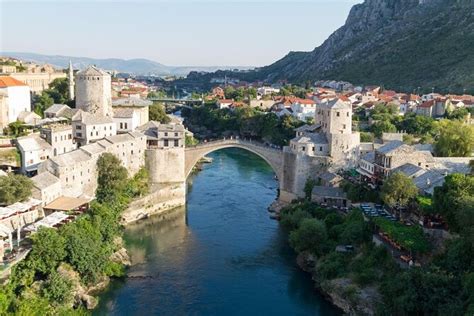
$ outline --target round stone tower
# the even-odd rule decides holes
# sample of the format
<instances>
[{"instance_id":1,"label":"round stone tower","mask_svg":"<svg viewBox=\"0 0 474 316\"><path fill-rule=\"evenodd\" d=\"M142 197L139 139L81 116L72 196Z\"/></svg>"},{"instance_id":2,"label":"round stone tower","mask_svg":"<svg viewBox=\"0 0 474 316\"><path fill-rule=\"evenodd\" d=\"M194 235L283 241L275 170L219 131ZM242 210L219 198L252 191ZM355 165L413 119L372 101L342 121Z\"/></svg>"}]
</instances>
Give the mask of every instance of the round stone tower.
<instances>
[{"instance_id":1,"label":"round stone tower","mask_svg":"<svg viewBox=\"0 0 474 316\"><path fill-rule=\"evenodd\" d=\"M76 108L94 114L102 116L112 116L111 84L111 76L106 72L94 66L89 66L87 69L77 72L75 76Z\"/></svg>"}]
</instances>

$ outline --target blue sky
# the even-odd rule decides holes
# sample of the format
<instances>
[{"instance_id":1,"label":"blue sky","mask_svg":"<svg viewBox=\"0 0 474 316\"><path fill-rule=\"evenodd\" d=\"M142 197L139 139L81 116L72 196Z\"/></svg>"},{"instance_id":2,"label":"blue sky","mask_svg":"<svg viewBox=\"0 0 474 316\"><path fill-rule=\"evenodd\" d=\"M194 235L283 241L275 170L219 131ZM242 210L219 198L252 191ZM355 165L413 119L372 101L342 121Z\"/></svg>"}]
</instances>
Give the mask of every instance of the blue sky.
<instances>
[{"instance_id":1,"label":"blue sky","mask_svg":"<svg viewBox=\"0 0 474 316\"><path fill-rule=\"evenodd\" d=\"M272 63L292 51L308 51L319 45L334 31L344 23L351 7L363 0L308 0L302 1L280 0L241 1L219 0L209 1L197 0L81 1L76 0L46 1L0 0L0 51L14 51L103 58L147 58L169 65L192 65L199 66L222 65L244 65L261 66Z\"/></svg>"}]
</instances>

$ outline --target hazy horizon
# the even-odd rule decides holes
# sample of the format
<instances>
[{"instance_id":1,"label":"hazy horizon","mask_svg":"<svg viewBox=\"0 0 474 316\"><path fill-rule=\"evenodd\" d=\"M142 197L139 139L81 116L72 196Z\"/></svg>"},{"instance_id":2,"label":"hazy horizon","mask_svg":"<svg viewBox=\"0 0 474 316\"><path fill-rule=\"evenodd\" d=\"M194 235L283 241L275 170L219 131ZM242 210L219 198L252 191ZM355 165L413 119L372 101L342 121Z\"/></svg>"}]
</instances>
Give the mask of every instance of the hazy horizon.
<instances>
[{"instance_id":1,"label":"hazy horizon","mask_svg":"<svg viewBox=\"0 0 474 316\"><path fill-rule=\"evenodd\" d=\"M0 52L19 52L92 58L149 59L168 66L262 66L270 64L281 58L291 51L310 51L321 44L331 33L344 24L351 7L362 0L316 0L312 1L264 0L254 1L244 0L236 1L170 0L112 1L107 0L85 1L70 0L56 1L12 1L0 0L1 16ZM21 11L21 22L17 17Z\"/></svg>"}]
</instances>

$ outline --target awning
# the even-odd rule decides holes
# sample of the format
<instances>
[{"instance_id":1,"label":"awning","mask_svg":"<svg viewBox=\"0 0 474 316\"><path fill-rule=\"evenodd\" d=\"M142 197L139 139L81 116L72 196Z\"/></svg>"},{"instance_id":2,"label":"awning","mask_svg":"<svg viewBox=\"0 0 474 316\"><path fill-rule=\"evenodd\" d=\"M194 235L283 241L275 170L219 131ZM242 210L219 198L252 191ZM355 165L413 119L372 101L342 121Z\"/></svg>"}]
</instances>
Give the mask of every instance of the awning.
<instances>
[{"instance_id":1,"label":"awning","mask_svg":"<svg viewBox=\"0 0 474 316\"><path fill-rule=\"evenodd\" d=\"M67 211L74 210L90 202L90 200L89 199L81 198L69 197L65 196L61 196L50 203L48 205L44 206L44 209L56 210L61 211Z\"/></svg>"}]
</instances>

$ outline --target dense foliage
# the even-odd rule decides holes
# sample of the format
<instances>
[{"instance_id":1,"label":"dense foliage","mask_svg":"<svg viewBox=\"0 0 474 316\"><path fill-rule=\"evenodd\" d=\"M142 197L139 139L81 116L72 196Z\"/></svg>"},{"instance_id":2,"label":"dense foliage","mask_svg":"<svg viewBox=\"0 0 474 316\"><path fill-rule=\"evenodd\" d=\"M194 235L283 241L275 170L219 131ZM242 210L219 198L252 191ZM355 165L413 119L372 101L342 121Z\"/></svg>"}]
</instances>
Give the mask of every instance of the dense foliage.
<instances>
[{"instance_id":1,"label":"dense foliage","mask_svg":"<svg viewBox=\"0 0 474 316\"><path fill-rule=\"evenodd\" d=\"M275 114L261 111L247 106L240 107L233 110L227 109L218 109L213 105L205 105L192 109L183 109L182 114L185 119L185 123L190 129L203 127L213 133L215 137L219 137L227 132L233 132L243 137L250 137L260 139L278 145L286 145L290 139L294 137L294 128L301 126L303 123L290 116L285 116L278 118Z\"/></svg>"},{"instance_id":2,"label":"dense foliage","mask_svg":"<svg viewBox=\"0 0 474 316\"><path fill-rule=\"evenodd\" d=\"M411 178L400 172L395 172L388 176L384 181L383 185L381 189L381 198L389 207L400 206L402 207L407 205L409 201L416 197L418 190Z\"/></svg>"},{"instance_id":3,"label":"dense foliage","mask_svg":"<svg viewBox=\"0 0 474 316\"><path fill-rule=\"evenodd\" d=\"M155 102L149 108L149 119L152 121L156 121L165 124L169 123L171 121L170 117L166 114L164 106L162 104Z\"/></svg>"},{"instance_id":4,"label":"dense foliage","mask_svg":"<svg viewBox=\"0 0 474 316\"><path fill-rule=\"evenodd\" d=\"M148 189L148 180L146 171L140 170L133 178L128 178L127 170L119 163L118 159L110 154L103 154L99 159L98 164L99 180L97 192L97 201L92 202L88 212L80 216L74 221L64 225L58 229L48 228L40 228L38 232L31 237L32 243L32 248L26 259L14 266L8 284L0 288L0 315L11 313L22 315L49 315L58 314L62 315L83 314L83 309L72 310L75 287L74 283L79 282L85 286L95 284L108 276L122 276L125 270L121 264L111 261L110 257L120 246L116 241L121 232L119 224L120 214L128 204L131 198L145 194ZM78 275L78 281L73 278L74 273Z\"/></svg>"},{"instance_id":5,"label":"dense foliage","mask_svg":"<svg viewBox=\"0 0 474 316\"><path fill-rule=\"evenodd\" d=\"M33 187L32 181L28 178L22 175L18 175L10 173L6 176L0 176L0 205L8 205L12 204L16 202L23 201L27 199L31 196L31 191Z\"/></svg>"},{"instance_id":6,"label":"dense foliage","mask_svg":"<svg viewBox=\"0 0 474 316\"><path fill-rule=\"evenodd\" d=\"M34 112L43 117L45 110L49 107L54 104L65 104L72 105L74 102L69 101L69 84L67 78L57 78L50 83L49 88L41 92L41 94L37 95L33 98L33 104Z\"/></svg>"}]
</instances>

